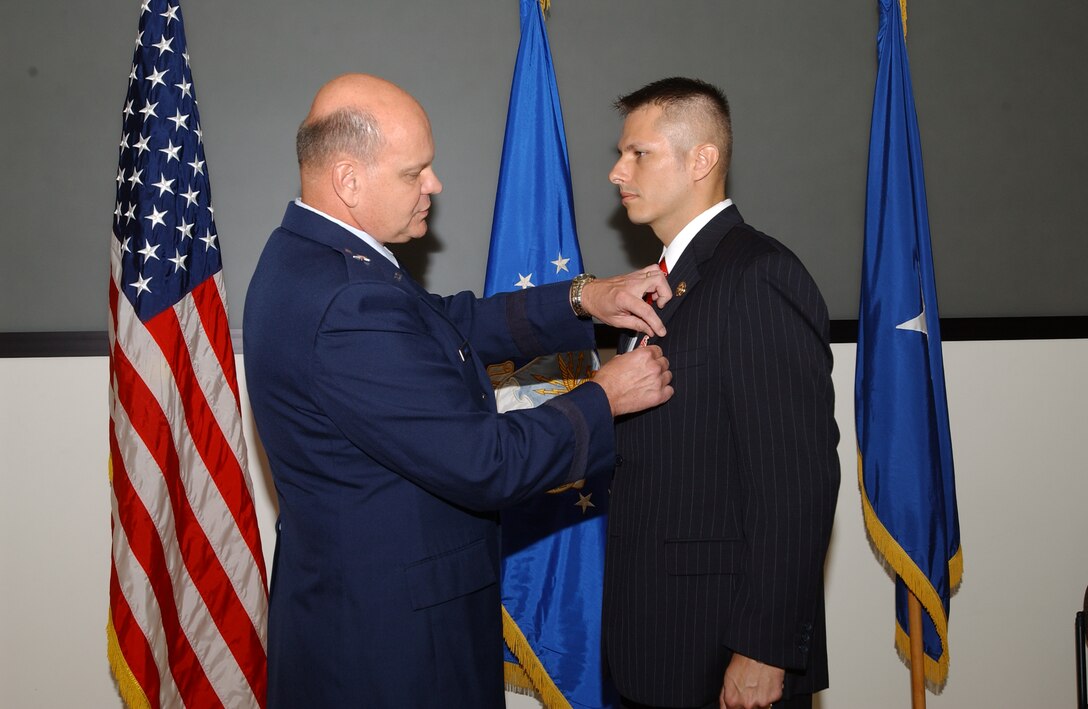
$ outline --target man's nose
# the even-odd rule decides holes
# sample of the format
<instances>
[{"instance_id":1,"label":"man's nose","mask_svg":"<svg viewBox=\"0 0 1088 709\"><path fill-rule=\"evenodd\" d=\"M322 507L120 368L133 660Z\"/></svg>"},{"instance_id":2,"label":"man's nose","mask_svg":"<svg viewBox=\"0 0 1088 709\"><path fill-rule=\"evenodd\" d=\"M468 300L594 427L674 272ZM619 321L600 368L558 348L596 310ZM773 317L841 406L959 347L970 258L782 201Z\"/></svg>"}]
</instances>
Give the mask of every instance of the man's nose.
<instances>
[{"instance_id":1,"label":"man's nose","mask_svg":"<svg viewBox=\"0 0 1088 709\"><path fill-rule=\"evenodd\" d=\"M615 163L608 176L609 181L613 184L619 185L624 182L624 178L626 173L622 165L623 161L622 158Z\"/></svg>"},{"instance_id":2,"label":"man's nose","mask_svg":"<svg viewBox=\"0 0 1088 709\"><path fill-rule=\"evenodd\" d=\"M443 187L441 182L438 178L436 174L432 171L429 179L426 185L426 194L437 194L441 192Z\"/></svg>"}]
</instances>

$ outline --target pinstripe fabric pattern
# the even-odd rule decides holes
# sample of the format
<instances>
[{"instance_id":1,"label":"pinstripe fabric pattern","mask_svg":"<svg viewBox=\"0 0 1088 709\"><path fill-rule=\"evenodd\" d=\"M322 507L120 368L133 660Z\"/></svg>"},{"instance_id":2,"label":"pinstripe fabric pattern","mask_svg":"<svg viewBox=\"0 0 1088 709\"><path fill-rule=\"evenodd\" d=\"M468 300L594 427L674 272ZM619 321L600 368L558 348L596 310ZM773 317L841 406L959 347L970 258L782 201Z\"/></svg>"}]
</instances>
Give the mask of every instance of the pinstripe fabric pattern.
<instances>
[{"instance_id":1,"label":"pinstripe fabric pattern","mask_svg":"<svg viewBox=\"0 0 1088 709\"><path fill-rule=\"evenodd\" d=\"M604 641L609 666L620 693L638 702L658 706L701 706L716 699L732 651L788 669L786 696L827 687L827 664L823 614L822 572L839 484L827 311L817 287L796 257L778 242L744 225L735 207L729 207L708 224L687 248L668 279L673 288L685 281L687 292L671 301L661 313L670 333L654 343L662 346L674 374L675 396L664 405L617 422L617 469L613 479L605 580Z\"/></svg>"}]
</instances>

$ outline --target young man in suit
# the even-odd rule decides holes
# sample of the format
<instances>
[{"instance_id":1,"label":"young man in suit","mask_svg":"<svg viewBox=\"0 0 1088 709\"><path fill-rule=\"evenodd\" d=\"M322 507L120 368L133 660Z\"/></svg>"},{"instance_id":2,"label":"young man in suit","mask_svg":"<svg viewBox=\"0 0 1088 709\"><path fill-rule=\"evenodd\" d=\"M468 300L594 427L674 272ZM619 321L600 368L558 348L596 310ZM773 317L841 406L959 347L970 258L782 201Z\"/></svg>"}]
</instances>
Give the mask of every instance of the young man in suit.
<instances>
[{"instance_id":1,"label":"young man in suit","mask_svg":"<svg viewBox=\"0 0 1088 709\"><path fill-rule=\"evenodd\" d=\"M674 374L675 395L666 404L616 420L617 468L611 491L603 618L604 643L608 666L626 707L709 707L736 708L810 706L812 693L828 686L822 575L839 485L827 308L815 284L798 259L785 246L747 225L725 191L732 144L732 128L727 100L718 88L697 80L676 78L660 80L616 101L624 120L618 159L610 174L631 222L648 225L664 246L662 261L674 297L659 312L669 331L665 337L621 337L620 352L648 343L660 345Z\"/></svg>"},{"instance_id":2,"label":"young man in suit","mask_svg":"<svg viewBox=\"0 0 1088 709\"><path fill-rule=\"evenodd\" d=\"M550 285L481 300L467 292L447 298L430 295L400 268L388 246L424 235L432 196L442 189L433 168L434 148L428 117L415 99L393 84L368 75L345 75L323 86L297 136L302 191L266 244L247 294L244 327L246 377L253 410L275 482L279 505L269 618L269 707L465 707L498 709L504 705L497 518L493 510L614 466L613 416L659 404L671 396L667 363L656 348L603 367L592 381L535 409L498 415L486 363L593 346L592 315L612 324L632 323L647 333L664 334L659 318L642 298L647 292L668 298L666 282L654 268L623 277Z\"/></svg>"}]
</instances>

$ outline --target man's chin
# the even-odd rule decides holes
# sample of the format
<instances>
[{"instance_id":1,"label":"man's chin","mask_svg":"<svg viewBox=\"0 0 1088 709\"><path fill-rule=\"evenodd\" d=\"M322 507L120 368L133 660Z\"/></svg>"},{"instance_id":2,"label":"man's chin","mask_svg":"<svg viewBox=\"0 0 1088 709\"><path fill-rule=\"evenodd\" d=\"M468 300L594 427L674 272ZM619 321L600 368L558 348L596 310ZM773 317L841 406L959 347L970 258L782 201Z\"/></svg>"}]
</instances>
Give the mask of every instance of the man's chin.
<instances>
[{"instance_id":1,"label":"man's chin","mask_svg":"<svg viewBox=\"0 0 1088 709\"><path fill-rule=\"evenodd\" d=\"M400 244L407 243L411 241L419 239L426 235L427 231L425 222L422 229L403 233L393 239L388 243Z\"/></svg>"},{"instance_id":2,"label":"man's chin","mask_svg":"<svg viewBox=\"0 0 1088 709\"><path fill-rule=\"evenodd\" d=\"M641 225L648 223L648 219L638 211L637 207L633 209L629 206L625 205L628 219L632 224Z\"/></svg>"}]
</instances>

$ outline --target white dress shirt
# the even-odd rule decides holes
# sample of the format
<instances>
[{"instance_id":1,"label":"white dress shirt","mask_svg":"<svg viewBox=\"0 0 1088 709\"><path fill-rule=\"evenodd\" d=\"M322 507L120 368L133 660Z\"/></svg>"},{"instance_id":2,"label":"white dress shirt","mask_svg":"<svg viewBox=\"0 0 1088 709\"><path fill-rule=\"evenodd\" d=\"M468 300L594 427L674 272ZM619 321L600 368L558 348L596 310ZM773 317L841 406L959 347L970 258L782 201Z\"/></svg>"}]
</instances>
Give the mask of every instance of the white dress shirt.
<instances>
[{"instance_id":1,"label":"white dress shirt","mask_svg":"<svg viewBox=\"0 0 1088 709\"><path fill-rule=\"evenodd\" d=\"M690 221L677 235L668 246L663 248L661 259L664 259L667 272L672 272L682 253L700 230L722 211L733 204L731 199L726 199L710 207ZM643 342L649 338L639 335L627 341L620 340L618 348L620 353L625 353L634 349L638 343Z\"/></svg>"},{"instance_id":2,"label":"white dress shirt","mask_svg":"<svg viewBox=\"0 0 1088 709\"><path fill-rule=\"evenodd\" d=\"M662 256L665 260L665 264L668 272L672 271L683 252L700 230L722 211L733 204L730 198L726 199L710 207L690 221L677 235L668 246L663 249Z\"/></svg>"}]
</instances>

